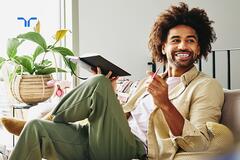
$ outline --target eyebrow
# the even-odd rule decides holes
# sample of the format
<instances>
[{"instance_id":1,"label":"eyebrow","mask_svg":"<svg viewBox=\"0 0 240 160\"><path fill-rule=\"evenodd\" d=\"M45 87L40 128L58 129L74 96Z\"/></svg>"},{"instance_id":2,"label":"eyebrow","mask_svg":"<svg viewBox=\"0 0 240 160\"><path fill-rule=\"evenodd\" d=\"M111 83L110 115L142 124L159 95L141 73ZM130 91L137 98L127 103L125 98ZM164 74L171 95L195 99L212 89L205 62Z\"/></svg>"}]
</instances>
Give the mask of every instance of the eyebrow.
<instances>
[{"instance_id":1,"label":"eyebrow","mask_svg":"<svg viewBox=\"0 0 240 160\"><path fill-rule=\"evenodd\" d=\"M197 40L199 39L194 35L190 35L186 37L189 38L193 38ZM169 38L171 39L180 38L180 36L173 36L171 37Z\"/></svg>"}]
</instances>

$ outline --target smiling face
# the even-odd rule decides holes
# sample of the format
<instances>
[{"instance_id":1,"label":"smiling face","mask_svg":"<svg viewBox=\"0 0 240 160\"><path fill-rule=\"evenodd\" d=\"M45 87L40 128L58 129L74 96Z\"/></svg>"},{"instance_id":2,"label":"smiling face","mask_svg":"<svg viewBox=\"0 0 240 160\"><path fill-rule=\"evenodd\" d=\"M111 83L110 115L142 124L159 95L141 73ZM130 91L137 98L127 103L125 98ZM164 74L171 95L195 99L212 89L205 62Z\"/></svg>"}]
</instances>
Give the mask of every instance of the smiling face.
<instances>
[{"instance_id":1,"label":"smiling face","mask_svg":"<svg viewBox=\"0 0 240 160\"><path fill-rule=\"evenodd\" d=\"M197 35L194 29L188 26L184 25L178 25L171 29L170 29L165 43L163 46L163 51L166 55L169 67L179 72L185 72L192 67L195 61L200 53L200 48Z\"/></svg>"}]
</instances>

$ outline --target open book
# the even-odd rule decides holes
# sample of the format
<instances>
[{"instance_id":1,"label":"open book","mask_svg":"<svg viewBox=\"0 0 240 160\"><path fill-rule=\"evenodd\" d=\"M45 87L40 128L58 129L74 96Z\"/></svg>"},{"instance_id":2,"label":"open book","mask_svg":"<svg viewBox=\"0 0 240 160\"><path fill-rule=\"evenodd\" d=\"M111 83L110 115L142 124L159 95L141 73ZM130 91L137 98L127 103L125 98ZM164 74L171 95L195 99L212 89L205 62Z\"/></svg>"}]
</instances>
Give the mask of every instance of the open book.
<instances>
[{"instance_id":1,"label":"open book","mask_svg":"<svg viewBox=\"0 0 240 160\"><path fill-rule=\"evenodd\" d=\"M96 70L96 67L98 67L101 69L102 73L102 74L106 75L109 71L112 71L112 73L111 77L122 76L130 76L131 74L114 64L106 59L100 55L96 54L92 55L89 55L77 57L78 56L67 56L66 58L73 62L78 63L80 66L81 67L91 72L91 70Z\"/></svg>"}]
</instances>

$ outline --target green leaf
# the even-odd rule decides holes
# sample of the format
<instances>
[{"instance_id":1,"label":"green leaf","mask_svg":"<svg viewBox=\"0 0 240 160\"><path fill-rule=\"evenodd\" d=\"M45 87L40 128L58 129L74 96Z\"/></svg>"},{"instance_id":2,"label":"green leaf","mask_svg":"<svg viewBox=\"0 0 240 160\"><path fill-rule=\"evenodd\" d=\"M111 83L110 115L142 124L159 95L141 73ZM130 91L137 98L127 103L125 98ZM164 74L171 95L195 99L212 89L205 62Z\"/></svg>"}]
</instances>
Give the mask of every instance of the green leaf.
<instances>
[{"instance_id":1,"label":"green leaf","mask_svg":"<svg viewBox=\"0 0 240 160\"><path fill-rule=\"evenodd\" d=\"M51 66L52 64L52 62L48 60L44 60L40 63L35 63L34 65L36 70L39 70L44 69Z\"/></svg>"},{"instance_id":2,"label":"green leaf","mask_svg":"<svg viewBox=\"0 0 240 160\"><path fill-rule=\"evenodd\" d=\"M5 58L1 57L0 58L0 71L2 67L2 66L6 60Z\"/></svg>"},{"instance_id":3,"label":"green leaf","mask_svg":"<svg viewBox=\"0 0 240 160\"><path fill-rule=\"evenodd\" d=\"M46 68L41 70L37 70L35 73L37 74L35 75L43 75L50 74L56 72L56 68L52 67L48 68ZM57 68L57 72L65 72L67 71L60 68Z\"/></svg>"},{"instance_id":4,"label":"green leaf","mask_svg":"<svg viewBox=\"0 0 240 160\"><path fill-rule=\"evenodd\" d=\"M47 66L51 66L52 65L52 61L51 61L47 59L46 59L42 61L41 64Z\"/></svg>"},{"instance_id":5,"label":"green leaf","mask_svg":"<svg viewBox=\"0 0 240 160\"><path fill-rule=\"evenodd\" d=\"M63 58L63 59L65 63L71 71L73 75L73 72L75 72L77 67L78 66L74 63L65 58Z\"/></svg>"},{"instance_id":6,"label":"green leaf","mask_svg":"<svg viewBox=\"0 0 240 160\"><path fill-rule=\"evenodd\" d=\"M54 53L55 52L60 53L63 57L65 63L71 70L75 71L76 69L76 64L72 62L67 60L65 57L69 55L70 56L74 56L74 53L70 50L68 48L62 47L55 47L51 49Z\"/></svg>"},{"instance_id":7,"label":"green leaf","mask_svg":"<svg viewBox=\"0 0 240 160\"><path fill-rule=\"evenodd\" d=\"M51 49L52 51L60 53L63 57L64 55L64 57L69 55L70 56L74 56L74 53L69 49L65 47L55 47Z\"/></svg>"},{"instance_id":8,"label":"green leaf","mask_svg":"<svg viewBox=\"0 0 240 160\"><path fill-rule=\"evenodd\" d=\"M26 72L29 73L27 69L23 67L19 66L17 67L15 72L19 75L26 73Z\"/></svg>"},{"instance_id":9,"label":"green leaf","mask_svg":"<svg viewBox=\"0 0 240 160\"><path fill-rule=\"evenodd\" d=\"M20 41L16 38L10 38L12 39L8 39L7 46L7 54L9 58L11 58L15 56L16 56L18 46L24 41Z\"/></svg>"},{"instance_id":10,"label":"green leaf","mask_svg":"<svg viewBox=\"0 0 240 160\"><path fill-rule=\"evenodd\" d=\"M37 57L38 56L42 53L44 53L44 49L42 47L38 46L35 50L33 54L33 61L34 63Z\"/></svg>"},{"instance_id":11,"label":"green leaf","mask_svg":"<svg viewBox=\"0 0 240 160\"><path fill-rule=\"evenodd\" d=\"M28 33L18 35L17 38L21 38L22 39L31 41L36 43L44 49L45 52L47 49L47 45L45 39L41 36L42 35L36 32L26 32Z\"/></svg>"},{"instance_id":12,"label":"green leaf","mask_svg":"<svg viewBox=\"0 0 240 160\"><path fill-rule=\"evenodd\" d=\"M25 55L23 56L18 56L14 57L15 62L23 67L23 70L31 74L35 73L34 72L33 58L29 56Z\"/></svg>"}]
</instances>

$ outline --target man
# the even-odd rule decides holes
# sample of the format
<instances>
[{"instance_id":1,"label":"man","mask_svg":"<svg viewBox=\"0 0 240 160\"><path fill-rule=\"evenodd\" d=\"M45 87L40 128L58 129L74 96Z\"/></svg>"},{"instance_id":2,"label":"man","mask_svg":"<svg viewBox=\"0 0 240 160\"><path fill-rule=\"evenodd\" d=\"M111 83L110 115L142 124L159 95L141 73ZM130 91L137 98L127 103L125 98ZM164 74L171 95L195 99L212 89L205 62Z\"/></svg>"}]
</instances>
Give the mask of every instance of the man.
<instances>
[{"instance_id":1,"label":"man","mask_svg":"<svg viewBox=\"0 0 240 160\"><path fill-rule=\"evenodd\" d=\"M114 159L119 159L123 160L136 158L141 159L147 158L157 160L165 160L174 159L176 152L198 152L207 150L210 143L210 136L207 130L206 122L218 122L221 115L221 109L224 99L223 90L219 83L215 80L198 71L194 64L201 57L206 57L211 51L211 43L216 39L214 31L205 11L197 8L189 10L187 4L182 3L178 6L173 6L157 18L150 35L149 47L152 53L153 59L164 63L168 66L165 74L159 75L149 72L149 77L140 82L135 92L123 107L118 102L109 79L101 75L97 75L83 83L65 96L53 111L50 116L52 121L38 120L34 120L28 123L24 128L20 136L17 144L10 157L10 160L23 159L39 159L43 158L52 159L95 159L99 160ZM74 123L72 123L88 118L89 124L84 126Z\"/></svg>"}]
</instances>

